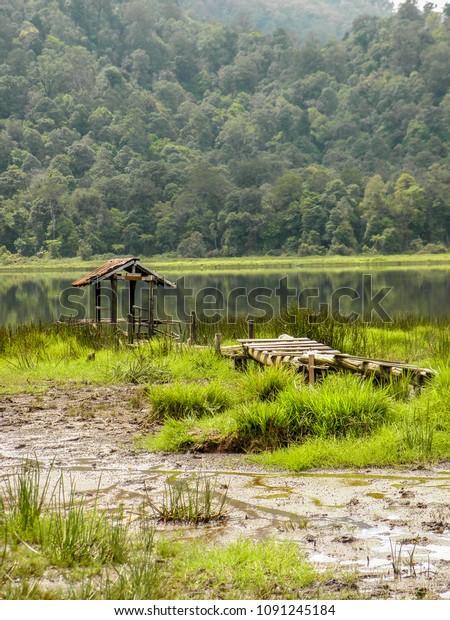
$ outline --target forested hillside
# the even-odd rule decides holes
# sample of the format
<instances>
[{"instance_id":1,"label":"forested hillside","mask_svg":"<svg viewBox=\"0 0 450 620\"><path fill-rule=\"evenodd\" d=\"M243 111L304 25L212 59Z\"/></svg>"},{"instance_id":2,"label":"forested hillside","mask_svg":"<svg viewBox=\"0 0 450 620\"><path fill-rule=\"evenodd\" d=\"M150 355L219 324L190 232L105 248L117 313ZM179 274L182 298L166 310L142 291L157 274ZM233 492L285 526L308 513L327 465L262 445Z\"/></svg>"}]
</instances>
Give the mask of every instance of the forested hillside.
<instances>
[{"instance_id":1,"label":"forested hillside","mask_svg":"<svg viewBox=\"0 0 450 620\"><path fill-rule=\"evenodd\" d=\"M148 255L174 252L182 256L237 255L264 253L348 253L373 250L386 253L446 249L450 227L450 172L448 152L450 120L450 15L434 12L430 5L421 13L411 0L390 17L360 16L344 40L332 39L323 44L312 36L298 46L282 28L265 35L242 26L205 23L188 16L176 0L4 0L0 8L0 251L32 256L43 251L53 256L89 256L93 253Z\"/></svg>"},{"instance_id":2,"label":"forested hillside","mask_svg":"<svg viewBox=\"0 0 450 620\"><path fill-rule=\"evenodd\" d=\"M313 0L251 0L180 0L179 4L193 15L208 21L226 23L236 23L252 25L263 32L272 33L276 28L281 27L295 34L298 39L303 40L308 33L314 33L320 40L324 41L333 35L341 38L351 27L353 20L360 15L364 14L373 15L386 15L392 13L392 3L387 0Z\"/></svg>"}]
</instances>

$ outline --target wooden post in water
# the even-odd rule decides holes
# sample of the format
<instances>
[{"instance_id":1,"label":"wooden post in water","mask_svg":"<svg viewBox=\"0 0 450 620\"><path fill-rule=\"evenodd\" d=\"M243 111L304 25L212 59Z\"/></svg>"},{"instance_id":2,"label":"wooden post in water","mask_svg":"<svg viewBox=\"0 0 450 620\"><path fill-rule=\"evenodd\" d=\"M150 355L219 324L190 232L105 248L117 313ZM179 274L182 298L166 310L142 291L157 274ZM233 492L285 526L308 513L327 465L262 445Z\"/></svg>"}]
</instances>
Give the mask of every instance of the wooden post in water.
<instances>
[{"instance_id":1,"label":"wooden post in water","mask_svg":"<svg viewBox=\"0 0 450 620\"><path fill-rule=\"evenodd\" d=\"M195 344L196 340L197 330L197 324L196 315L195 311L191 311L190 316L190 345Z\"/></svg>"},{"instance_id":2,"label":"wooden post in water","mask_svg":"<svg viewBox=\"0 0 450 620\"><path fill-rule=\"evenodd\" d=\"M315 357L314 353L310 353L308 356L308 362L309 380L309 384L312 385L315 383L315 367L314 369L315 363Z\"/></svg>"},{"instance_id":3,"label":"wooden post in water","mask_svg":"<svg viewBox=\"0 0 450 620\"><path fill-rule=\"evenodd\" d=\"M248 336L249 340L253 340L255 337L255 321L253 320L248 320Z\"/></svg>"},{"instance_id":4,"label":"wooden post in water","mask_svg":"<svg viewBox=\"0 0 450 620\"><path fill-rule=\"evenodd\" d=\"M220 333L216 333L215 335L214 342L214 346L216 354L221 355L221 348L222 334Z\"/></svg>"},{"instance_id":5,"label":"wooden post in water","mask_svg":"<svg viewBox=\"0 0 450 620\"><path fill-rule=\"evenodd\" d=\"M101 305L100 307L101 299L101 286L100 282L96 282L95 285L95 322L100 324L101 320Z\"/></svg>"}]
</instances>

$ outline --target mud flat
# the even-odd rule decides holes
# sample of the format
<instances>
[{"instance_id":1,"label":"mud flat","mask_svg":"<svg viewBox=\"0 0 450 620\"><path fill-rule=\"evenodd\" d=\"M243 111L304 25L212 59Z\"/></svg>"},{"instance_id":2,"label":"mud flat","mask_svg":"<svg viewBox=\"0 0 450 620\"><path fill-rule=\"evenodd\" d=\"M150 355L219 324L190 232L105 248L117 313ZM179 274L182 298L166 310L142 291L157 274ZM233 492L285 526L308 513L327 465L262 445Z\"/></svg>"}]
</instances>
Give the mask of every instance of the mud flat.
<instances>
[{"instance_id":1,"label":"mud flat","mask_svg":"<svg viewBox=\"0 0 450 620\"><path fill-rule=\"evenodd\" d=\"M51 387L43 394L19 394L0 397L0 474L3 479L11 475L28 459L38 462L44 471L50 468L54 477L62 474L72 480L79 493L98 498L103 505L113 507L121 503L130 515L143 500L158 501L167 485L182 477L213 476L217 487L227 492L228 518L220 524L198 527L157 525L158 529L175 538L204 537L214 545L244 537L259 540L271 538L295 541L318 571L336 568L336 581L330 585L330 596L341 587L340 575L352 573L354 586L361 595L376 598L450 598L450 463L429 468L309 471L299 474L263 470L243 455L146 453L137 449L135 439L149 431L147 411L139 398L139 389L128 386L100 387L87 386L82 391Z\"/></svg>"}]
</instances>

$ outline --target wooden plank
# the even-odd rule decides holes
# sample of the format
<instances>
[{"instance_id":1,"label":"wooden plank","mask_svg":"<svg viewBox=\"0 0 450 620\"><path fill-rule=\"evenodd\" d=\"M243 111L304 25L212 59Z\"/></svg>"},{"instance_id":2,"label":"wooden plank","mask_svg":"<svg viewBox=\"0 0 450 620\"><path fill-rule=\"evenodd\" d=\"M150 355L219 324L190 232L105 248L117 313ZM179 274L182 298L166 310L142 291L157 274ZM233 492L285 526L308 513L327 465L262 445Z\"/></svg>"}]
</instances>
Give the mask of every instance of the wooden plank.
<instances>
[{"instance_id":1,"label":"wooden plank","mask_svg":"<svg viewBox=\"0 0 450 620\"><path fill-rule=\"evenodd\" d=\"M136 275L125 275L123 280L136 282L142 280L142 276Z\"/></svg>"},{"instance_id":2,"label":"wooden plank","mask_svg":"<svg viewBox=\"0 0 450 620\"><path fill-rule=\"evenodd\" d=\"M332 349L328 345L324 345L319 343L309 343L281 344L283 343L276 344L264 343L266 344L249 343L241 345L245 347L250 347L255 349L274 350L287 349L285 350L296 349L300 349L304 350L313 349Z\"/></svg>"},{"instance_id":3,"label":"wooden plank","mask_svg":"<svg viewBox=\"0 0 450 620\"><path fill-rule=\"evenodd\" d=\"M272 350L287 349L294 349L299 348L303 350L313 349L318 348L324 348L331 349L330 346L319 343L310 342L306 343L285 344L279 343L277 344L273 343L258 343L254 342L252 343L242 343L242 347L250 347L258 349Z\"/></svg>"},{"instance_id":4,"label":"wooden plank","mask_svg":"<svg viewBox=\"0 0 450 620\"><path fill-rule=\"evenodd\" d=\"M294 338L290 339L278 338L256 338L252 339L246 338L236 338L237 341L243 343L254 342L258 343L259 342L263 343L266 342L284 343L289 342L317 342L308 338Z\"/></svg>"},{"instance_id":5,"label":"wooden plank","mask_svg":"<svg viewBox=\"0 0 450 620\"><path fill-rule=\"evenodd\" d=\"M280 349L277 351L273 351L265 349L254 349L250 346L247 351L254 351L260 353L264 353L267 355L282 355L285 357L289 356L294 357L300 357L303 355L307 355L310 353L315 353L323 355L331 355L335 356L337 352L332 349L296 349L292 350Z\"/></svg>"},{"instance_id":6,"label":"wooden plank","mask_svg":"<svg viewBox=\"0 0 450 620\"><path fill-rule=\"evenodd\" d=\"M134 334L134 318L132 314L128 314L127 317L128 324L127 328L128 340L128 344L133 344Z\"/></svg>"},{"instance_id":7,"label":"wooden plank","mask_svg":"<svg viewBox=\"0 0 450 620\"><path fill-rule=\"evenodd\" d=\"M295 353L301 354L313 351L321 352L325 353L329 353L333 352L335 354L340 352L329 348L319 347L307 347L303 348L299 347L287 348L277 348L277 349L269 347L244 347L244 350L250 348L256 351L262 351L262 352L278 354L282 352L287 355L290 354L294 355Z\"/></svg>"},{"instance_id":8,"label":"wooden plank","mask_svg":"<svg viewBox=\"0 0 450 620\"><path fill-rule=\"evenodd\" d=\"M415 370L419 369L427 371L434 373L435 371L428 368L424 368L409 364L401 362L382 360L375 359L349 355L340 353L341 354L336 354L336 357L348 359L361 362L375 363L381 366L390 367L401 367L407 369Z\"/></svg>"}]
</instances>

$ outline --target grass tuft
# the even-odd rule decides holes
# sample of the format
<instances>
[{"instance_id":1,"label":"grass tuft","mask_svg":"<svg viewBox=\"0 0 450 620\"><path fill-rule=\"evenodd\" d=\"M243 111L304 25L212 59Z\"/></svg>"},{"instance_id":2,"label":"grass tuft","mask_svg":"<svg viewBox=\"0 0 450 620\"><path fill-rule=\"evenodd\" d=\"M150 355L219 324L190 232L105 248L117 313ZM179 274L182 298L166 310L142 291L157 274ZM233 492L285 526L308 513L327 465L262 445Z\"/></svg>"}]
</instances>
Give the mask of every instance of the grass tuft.
<instances>
[{"instance_id":1,"label":"grass tuft","mask_svg":"<svg viewBox=\"0 0 450 620\"><path fill-rule=\"evenodd\" d=\"M273 449L287 444L292 440L298 437L298 428L289 411L277 402L255 402L238 407L235 412L237 442L245 449L250 450Z\"/></svg>"},{"instance_id":2,"label":"grass tuft","mask_svg":"<svg viewBox=\"0 0 450 620\"><path fill-rule=\"evenodd\" d=\"M193 482L187 479L168 479L165 484L163 496L160 504L150 503L156 517L163 522L179 522L197 525L225 519L226 514L225 505L227 495L226 490L220 493L217 489L217 480L202 475L201 477L195 477Z\"/></svg>"},{"instance_id":3,"label":"grass tuft","mask_svg":"<svg viewBox=\"0 0 450 620\"><path fill-rule=\"evenodd\" d=\"M299 377L292 369L285 367L278 367L272 366L270 367L259 367L246 373L241 382L241 389L244 395L249 399L257 399L261 401L273 401L279 393L290 387L294 387L296 379L299 381Z\"/></svg>"},{"instance_id":4,"label":"grass tuft","mask_svg":"<svg viewBox=\"0 0 450 620\"><path fill-rule=\"evenodd\" d=\"M388 419L391 412L391 402L385 390L375 388L371 382L352 375L329 375L319 384L313 387L309 386L299 390L290 389L282 393L278 401L291 420L293 434L298 437L309 435L320 437L359 436L369 433Z\"/></svg>"},{"instance_id":5,"label":"grass tuft","mask_svg":"<svg viewBox=\"0 0 450 620\"><path fill-rule=\"evenodd\" d=\"M201 416L222 411L230 405L231 399L227 389L221 384L217 382L212 382L208 384L186 384L176 383L168 385L163 385L155 386L150 388L148 394L152 409L153 414L156 419L162 420L167 418L178 419L190 416Z\"/></svg>"},{"instance_id":6,"label":"grass tuft","mask_svg":"<svg viewBox=\"0 0 450 620\"><path fill-rule=\"evenodd\" d=\"M119 362L113 369L112 374L114 382L135 384L136 385L148 383L167 383L171 377L171 373L166 367L165 361L160 361L157 366L150 360L145 352L140 350L133 350L127 359Z\"/></svg>"}]
</instances>

